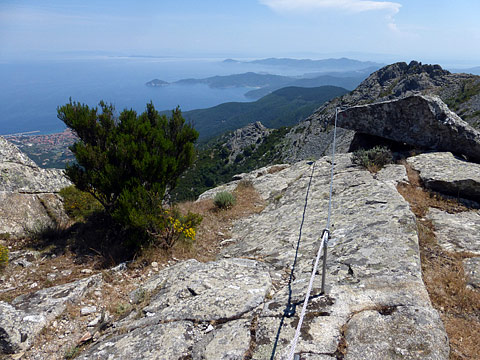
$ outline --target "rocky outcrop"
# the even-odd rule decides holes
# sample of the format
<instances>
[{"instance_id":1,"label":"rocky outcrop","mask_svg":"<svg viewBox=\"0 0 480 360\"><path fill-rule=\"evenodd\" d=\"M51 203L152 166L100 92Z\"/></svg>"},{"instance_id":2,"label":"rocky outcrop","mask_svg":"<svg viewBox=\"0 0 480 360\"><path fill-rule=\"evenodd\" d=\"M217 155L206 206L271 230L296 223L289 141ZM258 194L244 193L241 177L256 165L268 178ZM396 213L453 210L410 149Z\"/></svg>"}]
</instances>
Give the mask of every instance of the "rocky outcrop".
<instances>
[{"instance_id":1,"label":"rocky outcrop","mask_svg":"<svg viewBox=\"0 0 480 360\"><path fill-rule=\"evenodd\" d=\"M453 214L434 208L430 208L427 214L427 218L432 222L436 238L439 244L444 248L449 251L459 252L466 251L480 256L480 211L469 211Z\"/></svg>"},{"instance_id":2,"label":"rocky outcrop","mask_svg":"<svg viewBox=\"0 0 480 360\"><path fill-rule=\"evenodd\" d=\"M270 359L276 343L275 359L280 359L293 337L320 236L325 225L328 208L330 161L325 157L315 163L304 162L261 169L240 178L250 180L269 204L263 212L236 222L232 231L233 237L224 243L229 245L221 251L217 261L204 264L190 260L163 270L130 295L133 303L148 303L139 314L133 314L117 323L93 346L81 355L81 359L125 358L152 359L160 354L167 359L241 359L248 355L254 359ZM433 309L422 280L415 218L406 202L396 189L396 184L407 179L404 166L391 165L375 175L352 165L349 154L337 157L334 181L333 231L327 264L327 294L320 294L321 277L317 276L297 349L302 359L334 359L343 350L346 359L448 359L449 349L447 337L438 313ZM300 231L302 235L293 278L289 284L289 276ZM284 312L289 298L297 309L293 317L286 317ZM304 215L305 194L310 185L308 204ZM215 190L205 194L203 198L214 196ZM225 185L222 189L233 187L234 183Z\"/></svg>"},{"instance_id":3,"label":"rocky outcrop","mask_svg":"<svg viewBox=\"0 0 480 360\"><path fill-rule=\"evenodd\" d=\"M421 154L407 159L407 162L411 165L414 170L418 171L424 186L434 191L453 196L457 198L462 198L480 202L480 165L467 162L459 158L455 157L449 152L434 152Z\"/></svg>"},{"instance_id":4,"label":"rocky outcrop","mask_svg":"<svg viewBox=\"0 0 480 360\"><path fill-rule=\"evenodd\" d=\"M396 142L405 143L421 148L449 151L459 154L463 154L476 161L480 161L480 131L474 129L453 112L437 97L418 95L414 95L400 99L365 105L354 106L339 112L337 125L343 128L392 140Z\"/></svg>"},{"instance_id":5,"label":"rocky outcrop","mask_svg":"<svg viewBox=\"0 0 480 360\"><path fill-rule=\"evenodd\" d=\"M140 318L136 315L115 324L115 333L124 335L105 336L105 341L100 341L79 358L84 359L104 359L106 354L121 359L133 358L142 359L155 359L159 353L166 359L180 359L189 357L195 359L242 359L250 345L250 327L255 313L263 304L265 299L270 292L272 285L268 267L261 262L245 259L227 259L203 264L193 259L165 269L131 294L132 302L138 302L150 298L149 305L143 308Z\"/></svg>"},{"instance_id":6,"label":"rocky outcrop","mask_svg":"<svg viewBox=\"0 0 480 360\"><path fill-rule=\"evenodd\" d=\"M284 162L292 162L313 157L318 158L331 152L330 146L333 138L332 127L328 125L335 113L335 108L345 109L353 106L364 105L406 97L416 94L432 95L440 97L446 103L469 124L476 128L480 128L480 76L465 74L452 74L437 65L423 65L415 61L408 64L401 62L389 65L373 73L358 86L353 92L332 100L318 109L309 117L295 126L286 136L281 158ZM353 130L338 129L338 152L349 152L355 134Z\"/></svg>"},{"instance_id":7,"label":"rocky outcrop","mask_svg":"<svg viewBox=\"0 0 480 360\"><path fill-rule=\"evenodd\" d=\"M36 335L47 325L65 310L67 304L76 301L81 297L90 289L101 281L101 276L97 275L90 278L80 280L67 284L44 289L28 295L23 295L16 298L10 303L0 302L0 354L10 354L17 353L30 347Z\"/></svg>"},{"instance_id":8,"label":"rocky outcrop","mask_svg":"<svg viewBox=\"0 0 480 360\"><path fill-rule=\"evenodd\" d=\"M0 233L7 233L14 237L25 236L28 232L38 230L49 226L67 223L68 219L63 209L63 204L61 199L56 193L64 187L71 185L70 181L64 176L63 171L54 169L41 169L15 146L0 136Z\"/></svg>"},{"instance_id":9,"label":"rocky outcrop","mask_svg":"<svg viewBox=\"0 0 480 360\"><path fill-rule=\"evenodd\" d=\"M455 157L450 152L442 153L436 152L421 154L407 159L408 164L417 171L424 185L430 189L459 199L463 202L478 208L480 199L480 164L470 163ZM480 210L465 211L457 213L450 213L439 209L429 208L425 218L430 221L433 226L433 231L438 244L448 251L467 253L472 257L463 260L464 270L468 285L476 289L480 288Z\"/></svg>"},{"instance_id":10,"label":"rocky outcrop","mask_svg":"<svg viewBox=\"0 0 480 360\"><path fill-rule=\"evenodd\" d=\"M229 158L230 161L235 160L238 154L242 153L246 149L250 147L255 148L258 144L262 142L264 138L268 136L271 132L271 130L266 128L262 123L257 121L237 130L233 131L230 137L225 144L226 147L230 153Z\"/></svg>"}]
</instances>

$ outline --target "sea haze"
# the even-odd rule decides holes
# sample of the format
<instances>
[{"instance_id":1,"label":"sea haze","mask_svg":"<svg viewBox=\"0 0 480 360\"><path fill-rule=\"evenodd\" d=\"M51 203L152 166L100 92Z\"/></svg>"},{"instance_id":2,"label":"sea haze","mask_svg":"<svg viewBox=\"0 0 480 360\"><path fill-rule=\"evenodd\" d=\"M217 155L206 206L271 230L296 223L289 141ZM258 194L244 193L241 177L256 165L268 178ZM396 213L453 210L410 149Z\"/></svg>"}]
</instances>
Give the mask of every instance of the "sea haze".
<instances>
[{"instance_id":1,"label":"sea haze","mask_svg":"<svg viewBox=\"0 0 480 360\"><path fill-rule=\"evenodd\" d=\"M217 75L226 75L244 71L265 71L264 67L253 68L244 64L224 64L221 59L194 59L114 57L84 59L45 61L28 61L0 64L0 105L2 112L0 119L0 135L32 131L39 131L44 134L62 131L65 127L57 117L56 107L68 102L69 98L95 107L101 99L113 103L118 111L128 108L132 108L139 112L143 111L147 102L152 100L157 109L162 110L172 109L179 105L183 111L209 107L230 101L251 101L243 95L252 88L239 88L217 89L211 88L204 84L188 85L170 85L166 87L151 88L144 85L154 77L170 82L186 78L196 78Z\"/></svg>"}]
</instances>

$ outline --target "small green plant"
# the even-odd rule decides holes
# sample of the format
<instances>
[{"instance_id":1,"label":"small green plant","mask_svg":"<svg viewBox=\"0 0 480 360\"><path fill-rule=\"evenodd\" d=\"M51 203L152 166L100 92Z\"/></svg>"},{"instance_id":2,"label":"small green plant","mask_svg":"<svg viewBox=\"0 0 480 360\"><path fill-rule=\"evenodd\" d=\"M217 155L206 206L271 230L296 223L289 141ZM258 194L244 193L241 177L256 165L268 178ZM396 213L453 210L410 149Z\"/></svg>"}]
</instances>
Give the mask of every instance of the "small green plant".
<instances>
[{"instance_id":1,"label":"small green plant","mask_svg":"<svg viewBox=\"0 0 480 360\"><path fill-rule=\"evenodd\" d=\"M61 195L64 201L64 208L69 217L77 221L81 221L85 220L88 216L95 212L103 210L103 208L99 201L94 198L91 194L80 190L73 185L62 189L59 194Z\"/></svg>"},{"instance_id":2,"label":"small green plant","mask_svg":"<svg viewBox=\"0 0 480 360\"><path fill-rule=\"evenodd\" d=\"M9 253L8 248L2 245L0 245L0 271L8 265L9 256Z\"/></svg>"},{"instance_id":3,"label":"small green plant","mask_svg":"<svg viewBox=\"0 0 480 360\"><path fill-rule=\"evenodd\" d=\"M127 315L132 309L132 305L131 305L127 303L118 303L116 307L115 308L115 313L119 316L121 317Z\"/></svg>"},{"instance_id":4,"label":"small green plant","mask_svg":"<svg viewBox=\"0 0 480 360\"><path fill-rule=\"evenodd\" d=\"M359 165L374 173L377 172L387 164L392 163L393 159L391 151L388 148L380 146L376 146L370 150L360 149L354 152L352 158L352 163Z\"/></svg>"},{"instance_id":5,"label":"small green plant","mask_svg":"<svg viewBox=\"0 0 480 360\"><path fill-rule=\"evenodd\" d=\"M80 350L78 346L71 346L65 351L64 358L68 360L71 359L73 359L79 354Z\"/></svg>"},{"instance_id":6,"label":"small green plant","mask_svg":"<svg viewBox=\"0 0 480 360\"><path fill-rule=\"evenodd\" d=\"M236 200L235 196L231 193L226 191L222 191L222 192L217 193L215 197L214 198L214 204L217 208L222 209L226 209L230 208L234 206L236 202Z\"/></svg>"}]
</instances>

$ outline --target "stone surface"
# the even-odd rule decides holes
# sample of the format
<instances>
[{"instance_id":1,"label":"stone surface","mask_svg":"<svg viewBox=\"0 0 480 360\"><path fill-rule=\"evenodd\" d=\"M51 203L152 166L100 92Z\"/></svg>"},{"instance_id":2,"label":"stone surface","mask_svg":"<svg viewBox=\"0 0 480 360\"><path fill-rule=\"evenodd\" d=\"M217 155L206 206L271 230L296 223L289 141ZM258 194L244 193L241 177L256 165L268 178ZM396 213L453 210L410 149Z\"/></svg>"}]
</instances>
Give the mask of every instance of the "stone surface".
<instances>
[{"instance_id":1,"label":"stone surface","mask_svg":"<svg viewBox=\"0 0 480 360\"><path fill-rule=\"evenodd\" d=\"M465 251L480 255L480 211L470 211L453 214L434 208L430 208L426 217L433 222L435 236L439 244L446 250L457 252Z\"/></svg>"},{"instance_id":2,"label":"stone surface","mask_svg":"<svg viewBox=\"0 0 480 360\"><path fill-rule=\"evenodd\" d=\"M214 198L217 193L224 191L232 192L236 187L240 181L250 181L263 199L269 199L281 195L283 191L301 175L302 170L307 162L300 162L292 165L283 164L264 167L248 173L239 174L235 176L235 181L222 185L207 191L200 195L198 199L199 200Z\"/></svg>"},{"instance_id":3,"label":"stone surface","mask_svg":"<svg viewBox=\"0 0 480 360\"><path fill-rule=\"evenodd\" d=\"M422 281L415 218L406 202L398 193L395 186L398 182L405 181L405 171L400 165L392 165L375 176L351 164L350 155L339 155L336 159L334 182L333 224L332 243L337 243L329 251L327 281L327 288L330 299L319 297L309 308L297 349L299 353L307 353L320 356L333 356L341 340L343 327L348 327L351 316L366 309L401 306L411 309L419 309L418 320L440 330L431 334L429 326L419 327L409 334L412 343L421 344L425 351L440 354L438 359L448 359L448 341L438 315L431 307L428 295ZM273 344L289 294L286 278L293 260L303 214L304 201L313 165L302 161L279 173L277 180L281 189L284 180L282 176L295 168L296 180L288 183L279 199L271 198L270 203L262 213L237 222L232 231L234 243L222 250L220 257L241 256L260 259L270 265L274 291L261 312L256 335L257 346L253 358L258 359L270 359ZM311 187L302 232L302 238L291 291L292 302L299 302L303 300L320 236L326 223L328 204L330 164L328 157L317 161ZM285 319L277 346L276 359L285 352L294 332L300 308L293 318ZM407 358L423 359L423 355L406 345L398 348ZM394 317L390 329L400 328L405 319ZM382 354L387 353L391 346L390 342L377 345ZM316 276L313 293L318 294L320 290L321 276ZM276 189L277 185L272 179L270 187ZM393 331L385 336L396 336Z\"/></svg>"},{"instance_id":4,"label":"stone surface","mask_svg":"<svg viewBox=\"0 0 480 360\"><path fill-rule=\"evenodd\" d=\"M114 325L114 329L83 355L84 359L125 358L156 359L186 359L189 355L193 359L243 359L250 346L250 328L252 321L253 311L260 308L271 287L271 280L267 267L256 261L244 259L228 259L207 263L201 263L195 260L189 260L162 270L130 295L133 303L149 299L149 304L143 309L141 318L129 317Z\"/></svg>"},{"instance_id":5,"label":"stone surface","mask_svg":"<svg viewBox=\"0 0 480 360\"><path fill-rule=\"evenodd\" d=\"M155 324L146 328L138 328L128 333L114 336L105 341L98 342L86 352L77 357L78 359L99 360L130 359L156 359L160 360L167 359L188 359L191 354L191 350L200 333L199 329L191 322L187 321L180 321L167 324Z\"/></svg>"},{"instance_id":6,"label":"stone surface","mask_svg":"<svg viewBox=\"0 0 480 360\"><path fill-rule=\"evenodd\" d=\"M7 233L14 237L26 236L30 231L37 231L49 226L64 225L69 220L63 209L63 204L61 199L56 193L64 187L71 185L70 181L65 177L62 170L52 169L41 169L15 146L0 136L0 233Z\"/></svg>"},{"instance_id":7,"label":"stone surface","mask_svg":"<svg viewBox=\"0 0 480 360\"><path fill-rule=\"evenodd\" d=\"M49 226L62 225L68 223L68 218L63 209L63 202L60 196L54 193L32 194L26 194L11 192L0 192L0 233L7 233L14 237L28 236L32 232L39 231Z\"/></svg>"},{"instance_id":8,"label":"stone surface","mask_svg":"<svg viewBox=\"0 0 480 360\"><path fill-rule=\"evenodd\" d=\"M413 95L404 98L371 104L354 106L339 112L337 125L342 128L353 130L426 149L449 151L467 156L480 162L480 132L472 127L453 112L449 108L440 98L422 95Z\"/></svg>"},{"instance_id":9,"label":"stone surface","mask_svg":"<svg viewBox=\"0 0 480 360\"><path fill-rule=\"evenodd\" d=\"M400 307L384 311L366 310L354 315L349 321L345 336L348 346L348 351L344 360L373 360L396 359L448 359L449 353L449 346L425 346L425 344L433 344L444 337L444 343L448 344L441 320L431 309L399 306ZM412 334L422 334L422 336L416 336Z\"/></svg>"},{"instance_id":10,"label":"stone surface","mask_svg":"<svg viewBox=\"0 0 480 360\"><path fill-rule=\"evenodd\" d=\"M10 143L2 137L0 137L0 191L27 193L50 193L57 192L64 187L71 185L70 181L65 177L62 170L54 169L41 169L14 145Z\"/></svg>"},{"instance_id":11,"label":"stone surface","mask_svg":"<svg viewBox=\"0 0 480 360\"><path fill-rule=\"evenodd\" d=\"M435 191L453 196L477 201L480 201L480 164L471 163L455 157L450 152L435 152L421 154L407 159L407 162L418 172L421 179L426 187Z\"/></svg>"},{"instance_id":12,"label":"stone surface","mask_svg":"<svg viewBox=\"0 0 480 360\"><path fill-rule=\"evenodd\" d=\"M271 283L270 276L265 266L255 261L243 259L228 259L205 264L194 260L189 260L161 271L158 276L155 276L140 289L135 291L131 298L143 297L142 292L150 297L150 304L142 310L145 313L155 314L156 319L172 321L173 320L186 320L205 321L235 319L252 310L262 304L266 295L270 289Z\"/></svg>"},{"instance_id":13,"label":"stone surface","mask_svg":"<svg viewBox=\"0 0 480 360\"><path fill-rule=\"evenodd\" d=\"M463 265L464 263L464 269L467 280L467 284L473 287L473 288L480 289L480 257L476 257L472 258L469 258L464 260Z\"/></svg>"},{"instance_id":14,"label":"stone surface","mask_svg":"<svg viewBox=\"0 0 480 360\"><path fill-rule=\"evenodd\" d=\"M250 329L251 321L247 320L236 320L223 325L203 337L203 339L194 345L192 353L193 360L224 360L243 359L249 348L251 336L250 335Z\"/></svg>"},{"instance_id":15,"label":"stone surface","mask_svg":"<svg viewBox=\"0 0 480 360\"><path fill-rule=\"evenodd\" d=\"M0 354L9 354L28 349L31 345L36 335L46 326L65 310L68 303L75 302L84 295L86 291L101 281L101 276L97 275L90 278L80 280L67 284L44 289L30 294L20 296L14 299L11 304L0 302Z\"/></svg>"}]
</instances>

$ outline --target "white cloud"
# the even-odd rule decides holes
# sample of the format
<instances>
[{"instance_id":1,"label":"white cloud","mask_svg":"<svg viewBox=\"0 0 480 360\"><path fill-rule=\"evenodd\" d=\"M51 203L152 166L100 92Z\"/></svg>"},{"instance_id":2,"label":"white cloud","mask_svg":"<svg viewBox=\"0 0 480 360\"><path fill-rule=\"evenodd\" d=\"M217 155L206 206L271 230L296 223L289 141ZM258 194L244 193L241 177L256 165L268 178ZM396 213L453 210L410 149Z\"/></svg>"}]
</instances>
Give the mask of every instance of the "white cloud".
<instances>
[{"instance_id":1,"label":"white cloud","mask_svg":"<svg viewBox=\"0 0 480 360\"><path fill-rule=\"evenodd\" d=\"M310 11L318 9L336 9L354 12L359 12L377 10L384 10L388 11L392 14L396 14L402 5L394 2L380 1L356 0L258 0L263 4L271 8L276 11L282 12L287 11Z\"/></svg>"}]
</instances>

